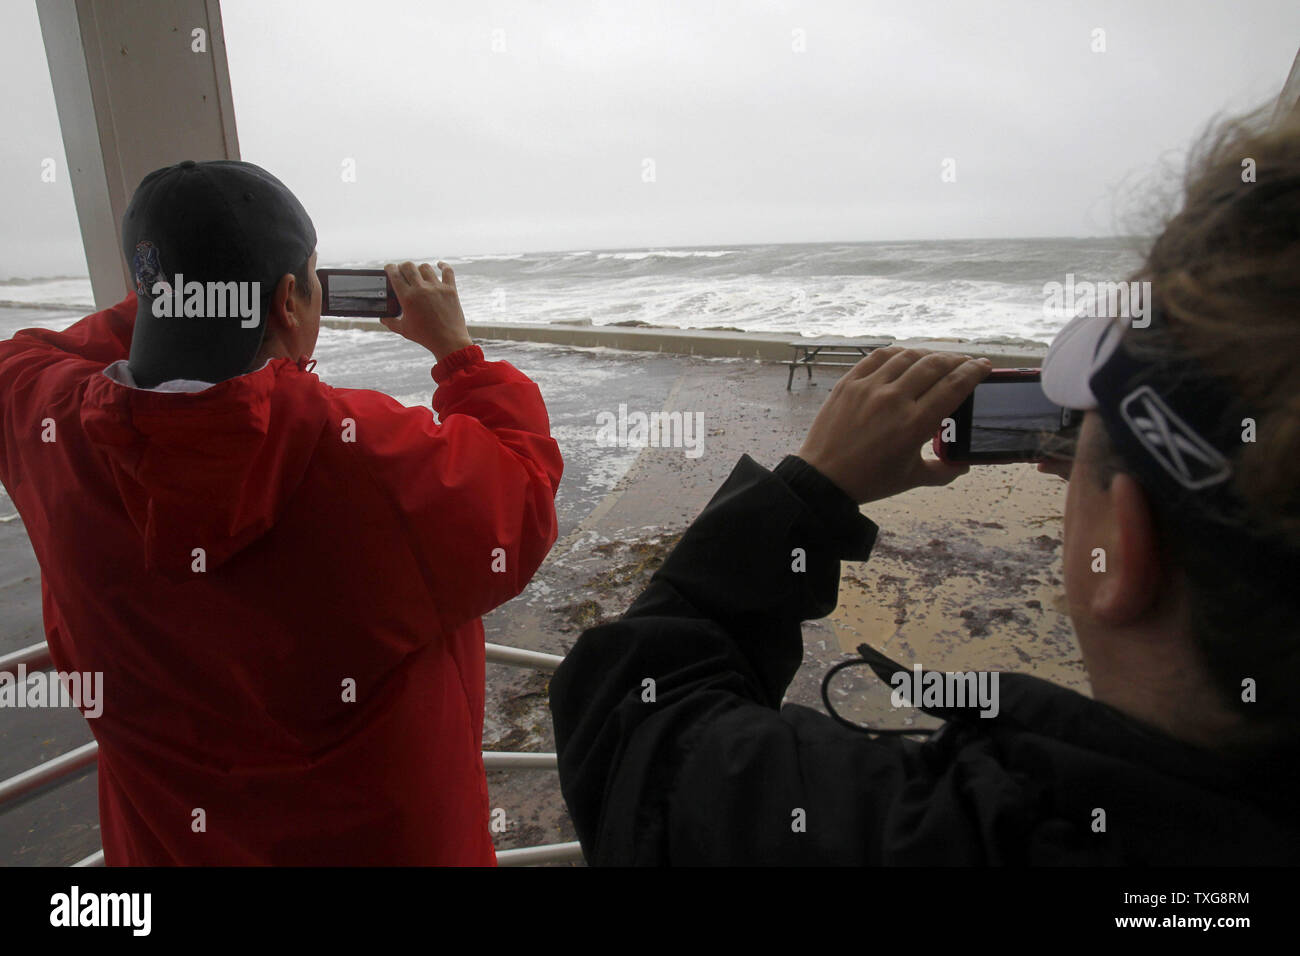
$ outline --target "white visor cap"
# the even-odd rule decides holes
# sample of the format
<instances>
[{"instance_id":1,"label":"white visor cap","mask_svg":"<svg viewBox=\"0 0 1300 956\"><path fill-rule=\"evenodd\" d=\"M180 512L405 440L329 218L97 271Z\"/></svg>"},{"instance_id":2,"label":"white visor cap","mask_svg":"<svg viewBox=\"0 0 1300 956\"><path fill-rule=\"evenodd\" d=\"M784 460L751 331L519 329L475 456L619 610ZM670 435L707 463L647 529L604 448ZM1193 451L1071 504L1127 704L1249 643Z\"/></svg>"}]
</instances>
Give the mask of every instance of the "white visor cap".
<instances>
[{"instance_id":1,"label":"white visor cap","mask_svg":"<svg viewBox=\"0 0 1300 956\"><path fill-rule=\"evenodd\" d=\"M1062 407L1079 410L1093 410L1098 404L1090 385L1092 374L1109 359L1119 344L1124 330L1129 324L1129 319L1117 319L1107 316L1092 316L1085 313L1075 317L1054 338L1044 359L1041 371L1042 388L1049 400Z\"/></svg>"}]
</instances>

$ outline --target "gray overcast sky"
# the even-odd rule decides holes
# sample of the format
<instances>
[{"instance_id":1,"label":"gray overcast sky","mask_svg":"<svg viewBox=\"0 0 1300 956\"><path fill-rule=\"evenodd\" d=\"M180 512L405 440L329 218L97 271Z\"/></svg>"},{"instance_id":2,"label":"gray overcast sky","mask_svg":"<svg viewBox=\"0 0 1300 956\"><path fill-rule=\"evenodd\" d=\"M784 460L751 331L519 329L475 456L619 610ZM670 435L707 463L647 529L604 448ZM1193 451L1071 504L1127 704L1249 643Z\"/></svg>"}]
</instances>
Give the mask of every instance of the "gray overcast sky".
<instances>
[{"instance_id":1,"label":"gray overcast sky","mask_svg":"<svg viewBox=\"0 0 1300 956\"><path fill-rule=\"evenodd\" d=\"M917 2L698 0L643 2L313 2L222 0L242 157L271 169L299 195L317 224L323 261L536 250L828 240L1109 234L1116 230L1117 186L1188 144L1213 112L1242 110L1276 94L1300 45L1300 5L1291 0L1232 2ZM0 11L0 198L5 214L0 243L0 275L85 274L70 187L39 185L39 160L64 155L35 8L29 0L2 0ZM940 163L955 158L957 182L942 183ZM1091 52L1092 30L1105 29L1106 53ZM342 183L342 162L356 161L357 182ZM645 159L654 161L655 182L642 181ZM806 52L794 51L796 29L804 32Z\"/></svg>"}]
</instances>

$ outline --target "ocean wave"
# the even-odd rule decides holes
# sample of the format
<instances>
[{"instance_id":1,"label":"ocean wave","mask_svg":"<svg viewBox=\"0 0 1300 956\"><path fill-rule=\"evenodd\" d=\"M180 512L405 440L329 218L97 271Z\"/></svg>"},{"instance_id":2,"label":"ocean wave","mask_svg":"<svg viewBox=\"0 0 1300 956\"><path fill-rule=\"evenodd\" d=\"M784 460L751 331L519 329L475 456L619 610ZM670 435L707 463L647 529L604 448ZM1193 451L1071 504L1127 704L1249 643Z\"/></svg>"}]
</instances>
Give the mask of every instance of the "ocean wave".
<instances>
[{"instance_id":1,"label":"ocean wave","mask_svg":"<svg viewBox=\"0 0 1300 956\"><path fill-rule=\"evenodd\" d=\"M521 253L515 253L511 254L485 254L464 256L453 259L444 260L452 264L459 263L494 262L518 261L525 258L525 254Z\"/></svg>"},{"instance_id":2,"label":"ocean wave","mask_svg":"<svg viewBox=\"0 0 1300 956\"><path fill-rule=\"evenodd\" d=\"M70 302L62 302L43 300L0 300L0 308L4 308L28 310L41 310L59 312L67 312L82 313L88 309L94 311L94 303Z\"/></svg>"},{"instance_id":3,"label":"ocean wave","mask_svg":"<svg viewBox=\"0 0 1300 956\"><path fill-rule=\"evenodd\" d=\"M656 258L667 259L684 259L699 258L714 259L736 254L736 250L647 250L632 252L604 252L597 254L596 258L600 260L609 259L625 261L639 261Z\"/></svg>"},{"instance_id":4,"label":"ocean wave","mask_svg":"<svg viewBox=\"0 0 1300 956\"><path fill-rule=\"evenodd\" d=\"M953 337L1009 344L1049 342L1071 315L1044 307L1044 286L1074 273L1076 281L1122 279L1135 263L1132 241L1127 239L999 239L852 243L848 242L591 250L471 255L455 259L462 302L472 323L628 322L666 328L732 327L765 334L852 335L883 334L898 338ZM83 277L8 280L1 292L8 308L82 312L92 308L90 282ZM359 267L376 268L383 263L359 263Z\"/></svg>"},{"instance_id":5,"label":"ocean wave","mask_svg":"<svg viewBox=\"0 0 1300 956\"><path fill-rule=\"evenodd\" d=\"M19 287L45 285L57 282L84 282L89 280L87 276L79 276L57 275L55 276L29 277L12 277L0 280L0 286L15 286Z\"/></svg>"}]
</instances>

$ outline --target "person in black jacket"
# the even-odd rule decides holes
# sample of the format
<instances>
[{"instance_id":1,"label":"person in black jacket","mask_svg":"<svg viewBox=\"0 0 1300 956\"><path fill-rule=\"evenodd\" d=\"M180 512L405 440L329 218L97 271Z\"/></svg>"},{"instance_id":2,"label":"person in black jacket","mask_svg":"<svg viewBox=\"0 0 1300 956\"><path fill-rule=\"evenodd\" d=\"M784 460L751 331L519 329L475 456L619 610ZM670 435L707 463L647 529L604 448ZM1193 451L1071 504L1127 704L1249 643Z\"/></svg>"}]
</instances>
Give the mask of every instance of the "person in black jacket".
<instances>
[{"instance_id":1,"label":"person in black jacket","mask_svg":"<svg viewBox=\"0 0 1300 956\"><path fill-rule=\"evenodd\" d=\"M1294 571L1300 567L1300 409L1294 399L1300 332L1293 309L1300 296L1295 239L1270 244L1257 189L1291 210L1270 226L1283 232L1300 217L1300 141L1294 126L1279 133L1225 135L1206 158L1182 212L1162 233L1136 277L1155 292L1128 322L1081 315L1056 338L1044 364L1044 389L1056 403L1086 411L1073 457L1039 465L1070 480L1065 516L1065 590L1094 698L1025 675L999 674L997 708L941 707L946 723L930 737L861 734L808 707L780 703L802 659L801 623L834 609L842 560L866 561L878 530L857 506L919 486L953 481L963 469L920 457L919 448L988 371L987 362L896 347L873 352L836 384L799 451L769 471L745 455L622 619L585 631L553 678L551 700L563 793L590 864L1294 864L1300 861L1297 688L1300 663ZM911 669L866 650L880 677ZM1242 183L1237 160L1244 154L1257 160L1258 182ZM1098 547L1108 556L1104 572L1095 571Z\"/></svg>"}]
</instances>

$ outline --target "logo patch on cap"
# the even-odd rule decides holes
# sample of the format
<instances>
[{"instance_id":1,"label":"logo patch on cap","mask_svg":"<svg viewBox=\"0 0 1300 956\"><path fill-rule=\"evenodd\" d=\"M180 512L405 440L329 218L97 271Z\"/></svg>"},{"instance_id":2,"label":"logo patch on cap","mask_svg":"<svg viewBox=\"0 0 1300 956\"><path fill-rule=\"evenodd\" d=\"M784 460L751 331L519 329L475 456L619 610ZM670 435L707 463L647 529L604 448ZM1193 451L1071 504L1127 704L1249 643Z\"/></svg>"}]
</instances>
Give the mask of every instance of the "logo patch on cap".
<instances>
[{"instance_id":1,"label":"logo patch on cap","mask_svg":"<svg viewBox=\"0 0 1300 956\"><path fill-rule=\"evenodd\" d=\"M1126 396L1120 404L1120 412L1125 422L1155 460L1186 489L1193 490L1221 483L1232 475L1231 463L1179 417L1149 385L1143 385Z\"/></svg>"},{"instance_id":2,"label":"logo patch on cap","mask_svg":"<svg viewBox=\"0 0 1300 956\"><path fill-rule=\"evenodd\" d=\"M163 275L159 251L152 241L144 240L136 244L132 265L136 286L137 296L152 296L155 284L159 282L169 286Z\"/></svg>"}]
</instances>

